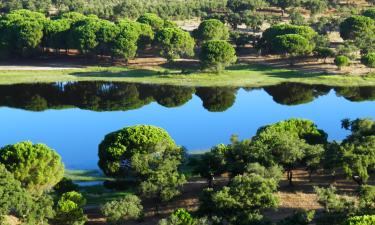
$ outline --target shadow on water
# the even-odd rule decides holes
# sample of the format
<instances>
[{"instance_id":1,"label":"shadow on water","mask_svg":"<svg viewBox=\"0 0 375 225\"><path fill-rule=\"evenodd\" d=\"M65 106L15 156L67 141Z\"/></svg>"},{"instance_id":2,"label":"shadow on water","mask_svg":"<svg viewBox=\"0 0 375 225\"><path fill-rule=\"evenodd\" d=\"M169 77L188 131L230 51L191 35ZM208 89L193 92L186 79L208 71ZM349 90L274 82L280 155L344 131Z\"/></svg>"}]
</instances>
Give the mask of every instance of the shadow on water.
<instances>
[{"instance_id":1,"label":"shadow on water","mask_svg":"<svg viewBox=\"0 0 375 225\"><path fill-rule=\"evenodd\" d=\"M0 106L4 106L23 109L33 111L43 111L49 109L80 108L95 111L123 111L137 109L153 102L168 108L179 107L190 101L194 94L201 99L203 103L203 107L210 112L224 112L235 104L237 92L239 88L227 87L199 87L195 88L191 87L161 85L163 86L115 82L69 82L67 83L41 84L27 84L5 85L0 85ZM331 87L320 85L310 85L294 83L283 83L279 85L263 87L263 90L271 96L276 103L283 105L294 105L305 104L313 101L320 96L327 95L331 90L335 91L337 96L342 97L350 101L375 101L375 87ZM246 91L252 91L253 89L247 87Z\"/></svg>"}]
</instances>

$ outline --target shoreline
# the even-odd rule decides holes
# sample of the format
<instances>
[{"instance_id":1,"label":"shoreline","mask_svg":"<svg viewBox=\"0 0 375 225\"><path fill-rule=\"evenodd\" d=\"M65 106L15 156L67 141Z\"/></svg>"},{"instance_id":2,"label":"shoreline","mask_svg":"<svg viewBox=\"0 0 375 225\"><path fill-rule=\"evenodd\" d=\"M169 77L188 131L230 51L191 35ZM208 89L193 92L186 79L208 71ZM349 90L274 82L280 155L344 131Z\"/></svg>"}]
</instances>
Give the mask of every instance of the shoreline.
<instances>
[{"instance_id":1,"label":"shoreline","mask_svg":"<svg viewBox=\"0 0 375 225\"><path fill-rule=\"evenodd\" d=\"M297 83L313 85L320 85L344 87L357 86L375 86L375 75L345 75L314 73L301 72L297 70L274 68L266 66L243 64L238 64L218 74L202 72L197 70L189 71L183 71L180 69L168 69L161 67L91 67L80 68L46 67L40 71L37 67L31 70L26 68L22 69L0 70L0 85L5 85L35 83L71 82L86 81L97 81L120 82L147 84L204 87L221 87L225 86L230 87L259 87L275 85L282 83Z\"/></svg>"}]
</instances>

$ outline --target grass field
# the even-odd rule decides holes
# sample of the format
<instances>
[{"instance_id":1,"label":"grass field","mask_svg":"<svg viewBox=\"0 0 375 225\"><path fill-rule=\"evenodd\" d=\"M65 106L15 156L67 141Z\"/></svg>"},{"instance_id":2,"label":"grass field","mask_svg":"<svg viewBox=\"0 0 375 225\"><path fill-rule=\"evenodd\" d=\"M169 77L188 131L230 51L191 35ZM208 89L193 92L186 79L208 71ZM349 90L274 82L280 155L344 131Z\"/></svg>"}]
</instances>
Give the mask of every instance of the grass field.
<instances>
[{"instance_id":1,"label":"grass field","mask_svg":"<svg viewBox=\"0 0 375 225\"><path fill-rule=\"evenodd\" d=\"M198 71L182 72L176 69L165 69L160 67L156 67L149 69L143 69L127 67L91 67L79 69L69 70L39 71L19 71L15 70L9 71L5 70L0 72L0 84L34 83L39 82L47 83L51 82L78 81L117 81L141 83L193 86L227 86L250 87L258 87L278 84L284 82L294 82L308 84L321 84L333 86L375 86L375 75L360 76L355 75L327 75L316 73L303 73L288 69L276 69L263 66L245 65L236 65L219 74L211 73L203 73Z\"/></svg>"}]
</instances>

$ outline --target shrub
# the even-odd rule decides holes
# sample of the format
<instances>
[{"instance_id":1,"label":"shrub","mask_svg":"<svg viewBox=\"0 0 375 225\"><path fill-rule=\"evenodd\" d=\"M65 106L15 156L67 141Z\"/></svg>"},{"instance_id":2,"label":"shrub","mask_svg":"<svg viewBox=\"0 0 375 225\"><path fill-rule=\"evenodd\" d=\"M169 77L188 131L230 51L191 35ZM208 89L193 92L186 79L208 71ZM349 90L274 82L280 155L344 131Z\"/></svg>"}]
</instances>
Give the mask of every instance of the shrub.
<instances>
[{"instance_id":1,"label":"shrub","mask_svg":"<svg viewBox=\"0 0 375 225\"><path fill-rule=\"evenodd\" d=\"M275 39L275 43L277 47L277 52L281 53L282 54L288 54L292 56L292 57L306 55L312 52L313 48L313 44L312 46L307 39L302 36L298 34L284 34L286 35L281 35L276 37Z\"/></svg>"},{"instance_id":2,"label":"shrub","mask_svg":"<svg viewBox=\"0 0 375 225\"><path fill-rule=\"evenodd\" d=\"M362 12L362 15L370 18L374 20L375 18L375 8L372 8L368 9Z\"/></svg>"},{"instance_id":3,"label":"shrub","mask_svg":"<svg viewBox=\"0 0 375 225\"><path fill-rule=\"evenodd\" d=\"M236 56L236 52L232 45L225 41L208 41L202 45L202 47L200 55L200 60L203 68L205 69L212 70L218 72L222 71L226 67L236 62L237 58Z\"/></svg>"},{"instance_id":4,"label":"shrub","mask_svg":"<svg viewBox=\"0 0 375 225\"><path fill-rule=\"evenodd\" d=\"M151 26L153 30L158 30L162 28L163 28L164 24L164 20L157 15L152 13L145 13L137 19L137 22L150 25Z\"/></svg>"},{"instance_id":5,"label":"shrub","mask_svg":"<svg viewBox=\"0 0 375 225\"><path fill-rule=\"evenodd\" d=\"M195 31L195 37L201 42L213 40L227 40L229 37L229 33L228 29L225 24L220 21L221 20L213 19L210 19L203 21Z\"/></svg>"},{"instance_id":6,"label":"shrub","mask_svg":"<svg viewBox=\"0 0 375 225\"><path fill-rule=\"evenodd\" d=\"M58 201L56 209L55 224L62 225L83 225L87 221L87 217L84 213L82 208L86 203L86 201L80 193L76 192L68 192L64 194L63 194L59 201Z\"/></svg>"},{"instance_id":7,"label":"shrub","mask_svg":"<svg viewBox=\"0 0 375 225\"><path fill-rule=\"evenodd\" d=\"M362 56L361 60L362 64L363 64L368 67L371 68L375 68L375 53L369 53L367 54L363 56Z\"/></svg>"},{"instance_id":8,"label":"shrub","mask_svg":"<svg viewBox=\"0 0 375 225\"><path fill-rule=\"evenodd\" d=\"M64 166L58 153L44 144L34 144L30 142L22 142L15 144L6 146L0 149L0 163L4 164L9 172L13 173L14 177L21 182L22 186L35 195L40 195L45 191L50 189L58 183L62 179L64 172Z\"/></svg>"},{"instance_id":9,"label":"shrub","mask_svg":"<svg viewBox=\"0 0 375 225\"><path fill-rule=\"evenodd\" d=\"M320 48L315 48L314 50L314 54L317 58L324 59L325 62L328 57L332 57L336 54L335 53L331 48L325 47L318 47Z\"/></svg>"},{"instance_id":10,"label":"shrub","mask_svg":"<svg viewBox=\"0 0 375 225\"><path fill-rule=\"evenodd\" d=\"M364 216L358 216L352 217L346 220L343 224L344 225L371 225L375 224L375 215L366 215Z\"/></svg>"},{"instance_id":11,"label":"shrub","mask_svg":"<svg viewBox=\"0 0 375 225\"><path fill-rule=\"evenodd\" d=\"M141 200L135 195L130 194L120 199L111 201L112 202L108 202L102 206L101 210L107 219L109 223L117 225L118 224L122 224L124 221L132 219L138 219L142 214L143 208L141 204Z\"/></svg>"},{"instance_id":12,"label":"shrub","mask_svg":"<svg viewBox=\"0 0 375 225\"><path fill-rule=\"evenodd\" d=\"M64 177L59 183L54 186L54 190L60 195L64 193L74 191L78 191L79 188L71 179L67 178Z\"/></svg>"},{"instance_id":13,"label":"shrub","mask_svg":"<svg viewBox=\"0 0 375 225\"><path fill-rule=\"evenodd\" d=\"M334 61L335 65L340 69L342 69L342 67L345 67L349 65L350 64L350 60L347 56L341 55L340 55L336 57Z\"/></svg>"},{"instance_id":14,"label":"shrub","mask_svg":"<svg viewBox=\"0 0 375 225\"><path fill-rule=\"evenodd\" d=\"M153 126L143 125L135 125L137 126L127 127L111 133L105 136L104 140L99 144L99 166L106 175L115 176L131 172L131 165L130 158L136 153L145 153L150 151L157 145L163 145L169 147L176 146L173 140L167 132L161 128Z\"/></svg>"},{"instance_id":15,"label":"shrub","mask_svg":"<svg viewBox=\"0 0 375 225\"><path fill-rule=\"evenodd\" d=\"M160 46L161 50L161 55L166 58L170 61L184 56L194 56L194 48L195 44L194 40L189 33L178 28L165 28L158 32L156 38L157 42Z\"/></svg>"},{"instance_id":16,"label":"shrub","mask_svg":"<svg viewBox=\"0 0 375 225\"><path fill-rule=\"evenodd\" d=\"M342 38L346 40L348 39L353 40L359 37L364 34L373 32L374 26L375 25L374 21L370 18L363 16L351 16L343 21L340 25L340 34Z\"/></svg>"}]
</instances>

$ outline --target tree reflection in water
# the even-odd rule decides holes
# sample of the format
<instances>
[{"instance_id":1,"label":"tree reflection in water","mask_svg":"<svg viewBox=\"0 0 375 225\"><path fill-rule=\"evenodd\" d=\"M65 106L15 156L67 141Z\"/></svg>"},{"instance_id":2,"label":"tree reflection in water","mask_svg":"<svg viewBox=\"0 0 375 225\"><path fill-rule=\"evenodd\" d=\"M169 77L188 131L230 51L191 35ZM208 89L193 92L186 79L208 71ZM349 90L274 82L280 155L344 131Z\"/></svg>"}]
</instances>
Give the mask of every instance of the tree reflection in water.
<instances>
[{"instance_id":1,"label":"tree reflection in water","mask_svg":"<svg viewBox=\"0 0 375 225\"><path fill-rule=\"evenodd\" d=\"M194 94L202 100L204 108L211 112L222 112L228 109L234 105L238 88L226 87L193 87L146 85L140 84L109 82L65 82L63 83L41 84L28 84L4 85L0 86L0 106L4 106L24 109L32 111L43 111L49 109L78 108L96 111L123 111L140 108L154 101L165 107L178 107L183 105L190 101ZM265 91L272 96L274 101L283 105L295 105L308 103L320 96L326 95L333 89L337 96L341 96L350 101L358 101L375 100L375 87L331 87L319 85L308 85L293 83L283 83L279 85L264 87ZM253 89L244 89L250 91Z\"/></svg>"}]
</instances>

